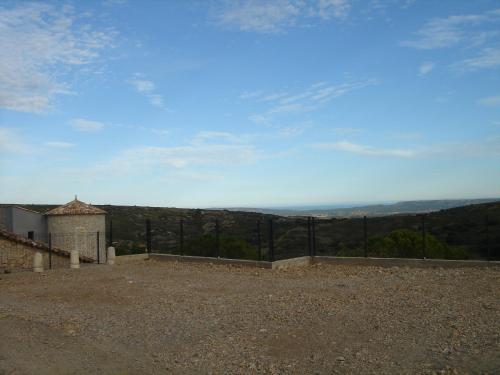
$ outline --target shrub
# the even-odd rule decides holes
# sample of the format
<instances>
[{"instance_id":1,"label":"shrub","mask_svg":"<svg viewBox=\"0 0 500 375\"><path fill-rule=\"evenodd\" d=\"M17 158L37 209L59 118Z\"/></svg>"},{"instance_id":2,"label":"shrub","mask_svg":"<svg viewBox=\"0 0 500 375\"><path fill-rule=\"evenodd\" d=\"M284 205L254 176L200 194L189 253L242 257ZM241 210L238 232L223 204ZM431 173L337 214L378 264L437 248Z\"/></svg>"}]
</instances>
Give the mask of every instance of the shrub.
<instances>
[{"instance_id":1,"label":"shrub","mask_svg":"<svg viewBox=\"0 0 500 375\"><path fill-rule=\"evenodd\" d=\"M219 241L220 249L219 256L224 258L256 260L258 259L258 253L256 248L248 244L246 241L236 237L220 235ZM184 247L184 254L187 255L213 257L217 255L216 246L216 237L213 235L203 235L203 236L192 239L187 242Z\"/></svg>"},{"instance_id":2,"label":"shrub","mask_svg":"<svg viewBox=\"0 0 500 375\"><path fill-rule=\"evenodd\" d=\"M415 258L421 258L423 255L423 240L422 235L418 231L406 229L400 229L392 232L385 236L371 237L368 241L369 256L390 257ZM450 246L442 242L436 237L427 233L425 242L426 246L426 258L449 259L469 259L467 250L462 247L456 246Z\"/></svg>"}]
</instances>

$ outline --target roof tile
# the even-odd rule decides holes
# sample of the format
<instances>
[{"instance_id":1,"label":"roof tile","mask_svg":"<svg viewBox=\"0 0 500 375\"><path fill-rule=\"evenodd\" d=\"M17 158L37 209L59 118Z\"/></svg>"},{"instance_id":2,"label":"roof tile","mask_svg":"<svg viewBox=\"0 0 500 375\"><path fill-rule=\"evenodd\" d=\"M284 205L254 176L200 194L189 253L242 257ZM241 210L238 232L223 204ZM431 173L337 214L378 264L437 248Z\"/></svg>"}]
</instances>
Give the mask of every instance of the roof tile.
<instances>
[{"instance_id":1,"label":"roof tile","mask_svg":"<svg viewBox=\"0 0 500 375\"><path fill-rule=\"evenodd\" d=\"M89 204L83 203L85 202L80 201L76 198L72 201L63 205L55 208L46 212L45 215L81 215L102 214L106 214L106 211L103 210Z\"/></svg>"}]
</instances>

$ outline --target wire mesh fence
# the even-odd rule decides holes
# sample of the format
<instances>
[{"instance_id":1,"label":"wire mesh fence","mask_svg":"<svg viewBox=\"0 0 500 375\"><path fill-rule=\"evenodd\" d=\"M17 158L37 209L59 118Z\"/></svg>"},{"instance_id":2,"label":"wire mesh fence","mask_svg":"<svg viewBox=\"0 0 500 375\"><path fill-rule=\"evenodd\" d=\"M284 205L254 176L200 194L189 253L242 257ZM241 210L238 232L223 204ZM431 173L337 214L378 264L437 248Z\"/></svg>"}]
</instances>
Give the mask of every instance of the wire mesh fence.
<instances>
[{"instance_id":1,"label":"wire mesh fence","mask_svg":"<svg viewBox=\"0 0 500 375\"><path fill-rule=\"evenodd\" d=\"M237 220L231 215L224 216L212 213L185 217L167 217L160 220L145 220L142 228L111 239L119 254L131 254L148 252L210 257L257 260L279 260L307 255L330 256L406 258L453 259L489 259L494 260L500 258L500 220L496 218L462 218L450 222L448 217L441 217L439 213L431 215L397 215L384 217L337 219L328 219L309 217L276 217L263 215L257 219L253 216Z\"/></svg>"}]
</instances>

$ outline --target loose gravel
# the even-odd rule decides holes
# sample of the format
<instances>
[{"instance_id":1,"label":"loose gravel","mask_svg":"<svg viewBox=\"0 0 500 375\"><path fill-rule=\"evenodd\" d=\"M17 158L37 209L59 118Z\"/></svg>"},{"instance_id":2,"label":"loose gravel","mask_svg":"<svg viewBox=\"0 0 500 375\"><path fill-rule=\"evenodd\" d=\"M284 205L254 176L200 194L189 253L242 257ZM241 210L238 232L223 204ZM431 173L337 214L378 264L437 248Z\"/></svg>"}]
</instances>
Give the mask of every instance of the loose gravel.
<instances>
[{"instance_id":1,"label":"loose gravel","mask_svg":"<svg viewBox=\"0 0 500 375\"><path fill-rule=\"evenodd\" d=\"M79 270L54 270L40 274L24 273L0 275L0 374L312 374L500 374L500 268L431 269L385 268L360 266L316 265L296 270L281 271L203 264L170 263L143 261L124 265L87 267Z\"/></svg>"}]
</instances>

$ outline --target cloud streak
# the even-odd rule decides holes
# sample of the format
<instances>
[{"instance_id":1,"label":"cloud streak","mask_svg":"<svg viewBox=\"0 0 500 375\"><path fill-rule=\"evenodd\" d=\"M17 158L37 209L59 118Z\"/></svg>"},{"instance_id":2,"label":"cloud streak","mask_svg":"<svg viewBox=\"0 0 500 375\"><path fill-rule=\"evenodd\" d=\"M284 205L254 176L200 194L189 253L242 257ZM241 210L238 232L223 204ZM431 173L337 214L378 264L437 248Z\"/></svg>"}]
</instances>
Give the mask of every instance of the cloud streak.
<instances>
[{"instance_id":1,"label":"cloud streak","mask_svg":"<svg viewBox=\"0 0 500 375\"><path fill-rule=\"evenodd\" d=\"M430 62L425 62L421 64L419 68L419 76L423 76L429 74L434 68L434 63Z\"/></svg>"},{"instance_id":2,"label":"cloud streak","mask_svg":"<svg viewBox=\"0 0 500 375\"><path fill-rule=\"evenodd\" d=\"M413 158L434 158L438 157L449 158L464 158L487 157L500 157L500 136L493 136L485 139L457 142L452 142L445 144L414 148L394 148L376 147L363 144L355 143L345 140L338 142L313 144L312 148L319 150L339 151L373 157L387 157L404 158L408 159Z\"/></svg>"},{"instance_id":3,"label":"cloud streak","mask_svg":"<svg viewBox=\"0 0 500 375\"><path fill-rule=\"evenodd\" d=\"M211 131L199 132L187 145L169 147L147 146L138 146L123 150L110 159L99 163L82 172L89 178L98 177L103 175L132 176L154 173L155 176L173 176L184 179L197 179L201 180L212 179L219 179L224 177L219 170L223 167L252 164L265 156L254 145L238 143L236 136L231 133Z\"/></svg>"},{"instance_id":4,"label":"cloud streak","mask_svg":"<svg viewBox=\"0 0 500 375\"><path fill-rule=\"evenodd\" d=\"M428 50L453 47L459 45L472 47L480 45L497 36L499 32L495 29L500 21L500 9L479 14L459 15L454 15L444 18L435 18L426 23L422 28L415 33L415 39L402 41L401 45L417 49ZM493 24L493 28L489 27Z\"/></svg>"},{"instance_id":5,"label":"cloud streak","mask_svg":"<svg viewBox=\"0 0 500 375\"><path fill-rule=\"evenodd\" d=\"M460 61L452 65L456 68L463 71L473 71L481 69L487 69L496 68L500 66L500 48L485 48L476 56L471 58Z\"/></svg>"},{"instance_id":6,"label":"cloud streak","mask_svg":"<svg viewBox=\"0 0 500 375\"><path fill-rule=\"evenodd\" d=\"M238 1L225 2L217 8L215 20L218 24L229 29L235 29L247 32L270 33L279 33L284 32L287 28L301 24L301 19L318 19L322 20L339 19L346 17L350 9L350 5L348 1L344 0L310 0L306 1L300 0L240 0Z\"/></svg>"},{"instance_id":7,"label":"cloud streak","mask_svg":"<svg viewBox=\"0 0 500 375\"><path fill-rule=\"evenodd\" d=\"M500 96L493 96L491 97L487 97L479 99L478 102L480 105L492 107L500 107Z\"/></svg>"},{"instance_id":8,"label":"cloud streak","mask_svg":"<svg viewBox=\"0 0 500 375\"><path fill-rule=\"evenodd\" d=\"M264 103L269 107L262 113L255 113L250 116L250 120L258 124L269 124L273 116L302 113L316 110L333 100L354 91L378 84L380 82L376 79L367 79L354 82L350 82L338 84L331 84L327 82L323 82L311 85L303 91L293 93L280 91L275 93L267 93L261 92L257 95L252 95L251 99L258 103Z\"/></svg>"},{"instance_id":9,"label":"cloud streak","mask_svg":"<svg viewBox=\"0 0 500 375\"><path fill-rule=\"evenodd\" d=\"M77 118L70 121L71 125L72 126L74 130L82 132L96 132L101 130L105 127L104 123L81 118Z\"/></svg>"},{"instance_id":10,"label":"cloud streak","mask_svg":"<svg viewBox=\"0 0 500 375\"><path fill-rule=\"evenodd\" d=\"M51 141L43 143L45 146L58 149L68 149L73 147L76 146L72 143L60 141Z\"/></svg>"},{"instance_id":11,"label":"cloud streak","mask_svg":"<svg viewBox=\"0 0 500 375\"><path fill-rule=\"evenodd\" d=\"M8 128L0 127L0 154L26 154L32 151L30 147L23 143L18 135L15 130Z\"/></svg>"},{"instance_id":12,"label":"cloud streak","mask_svg":"<svg viewBox=\"0 0 500 375\"><path fill-rule=\"evenodd\" d=\"M71 85L63 80L65 74L97 61L101 52L111 45L116 33L113 29L102 30L88 25L80 25L78 17L70 6L56 6L40 3L22 3L13 7L0 7L0 80L0 107L15 111L38 113L46 111L52 104L57 95L71 93Z\"/></svg>"},{"instance_id":13,"label":"cloud streak","mask_svg":"<svg viewBox=\"0 0 500 375\"><path fill-rule=\"evenodd\" d=\"M152 105L156 107L163 107L164 105L163 101L163 97L155 92L156 88L155 84L151 81L143 78L142 74L136 73L133 78L128 81L135 89L138 93L143 95L147 97Z\"/></svg>"},{"instance_id":14,"label":"cloud streak","mask_svg":"<svg viewBox=\"0 0 500 375\"><path fill-rule=\"evenodd\" d=\"M413 150L403 149L378 148L370 146L354 143L347 141L339 141L341 142L329 143L319 143L312 146L316 149L325 150L332 150L341 151L358 154L372 156L383 156L398 157L409 158L414 157L418 154Z\"/></svg>"}]
</instances>

